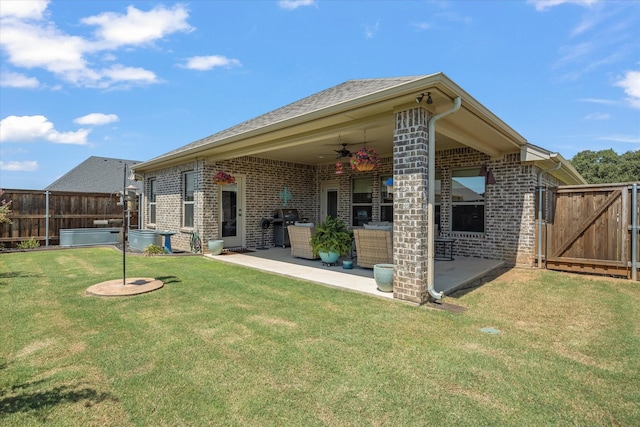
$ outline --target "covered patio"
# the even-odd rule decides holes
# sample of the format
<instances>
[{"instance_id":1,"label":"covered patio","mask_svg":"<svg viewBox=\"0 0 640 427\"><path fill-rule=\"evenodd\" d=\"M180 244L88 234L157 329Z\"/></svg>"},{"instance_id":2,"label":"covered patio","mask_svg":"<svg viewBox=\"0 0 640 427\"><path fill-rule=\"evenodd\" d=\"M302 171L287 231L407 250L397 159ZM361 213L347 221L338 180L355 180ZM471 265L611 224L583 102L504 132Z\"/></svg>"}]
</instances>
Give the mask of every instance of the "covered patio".
<instances>
[{"instance_id":1,"label":"covered patio","mask_svg":"<svg viewBox=\"0 0 640 427\"><path fill-rule=\"evenodd\" d=\"M240 265L272 273L351 291L373 295L384 298L393 299L393 292L378 292L373 276L373 270L355 267L349 270L338 266L324 267L320 260L310 260L292 257L290 248L275 247L267 250L259 250L254 252L240 253L227 252L223 255L215 256L207 254L206 256L217 261ZM465 257L455 257L453 261L435 261L435 288L438 292L442 291L446 295L450 295L459 290L473 286L476 281L505 265L504 261Z\"/></svg>"},{"instance_id":2,"label":"covered patio","mask_svg":"<svg viewBox=\"0 0 640 427\"><path fill-rule=\"evenodd\" d=\"M144 228L173 231L176 248L188 250L194 237L224 240L224 247L253 248L276 245L281 234L267 231L260 224L276 219L274 212L282 208L296 210L302 222L319 224L328 216L342 219L352 230L381 223L391 223L394 290L391 297L418 304L442 297L439 290L449 293L475 278L473 263L532 265L535 245L535 189L540 186L582 182L580 175L560 156L529 144L528 141L441 72L430 75L348 81L183 146L134 167L137 178L145 181ZM262 253L222 256L229 263L249 259L251 266L266 264L264 269L287 275L300 269L299 277L319 281L318 269L290 259L280 266L274 249ZM435 263L435 238L455 240L454 261ZM366 168L355 168L354 157L362 150L375 153L375 161ZM339 285L338 277L361 277L354 272L333 268L325 273L341 272L323 283ZM370 271L359 280L373 281Z\"/></svg>"}]
</instances>

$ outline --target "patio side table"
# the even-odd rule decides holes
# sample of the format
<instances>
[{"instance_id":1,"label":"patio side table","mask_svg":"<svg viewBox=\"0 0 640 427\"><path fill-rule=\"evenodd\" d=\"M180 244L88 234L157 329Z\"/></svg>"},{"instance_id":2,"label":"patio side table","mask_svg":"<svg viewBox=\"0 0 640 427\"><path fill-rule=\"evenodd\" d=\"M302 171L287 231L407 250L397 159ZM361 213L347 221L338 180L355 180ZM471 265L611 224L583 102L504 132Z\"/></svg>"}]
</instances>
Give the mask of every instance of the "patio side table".
<instances>
[{"instance_id":1,"label":"patio side table","mask_svg":"<svg viewBox=\"0 0 640 427\"><path fill-rule=\"evenodd\" d=\"M435 246L434 260L453 261L453 245L456 239L446 238L434 238Z\"/></svg>"}]
</instances>

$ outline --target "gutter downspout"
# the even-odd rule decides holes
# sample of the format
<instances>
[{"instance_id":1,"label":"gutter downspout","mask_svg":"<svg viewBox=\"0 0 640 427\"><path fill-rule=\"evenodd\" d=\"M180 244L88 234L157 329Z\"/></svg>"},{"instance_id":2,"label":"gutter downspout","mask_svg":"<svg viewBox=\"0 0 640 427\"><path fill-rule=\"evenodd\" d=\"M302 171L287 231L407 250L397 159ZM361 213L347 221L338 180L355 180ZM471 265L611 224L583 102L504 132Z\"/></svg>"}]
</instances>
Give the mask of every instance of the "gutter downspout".
<instances>
[{"instance_id":1,"label":"gutter downspout","mask_svg":"<svg viewBox=\"0 0 640 427\"><path fill-rule=\"evenodd\" d=\"M435 244L434 240L435 236L433 222L434 224L434 213L435 191L434 187L435 175L435 122L441 118L459 110L461 106L461 97L459 96L454 99L454 105L450 109L436 115L431 118L428 123L428 140L429 144L428 157L428 188L427 221L428 226L427 235L427 267L428 273L427 282L429 295L436 300L443 299L444 292L436 292L434 286L435 277L434 266Z\"/></svg>"},{"instance_id":2,"label":"gutter downspout","mask_svg":"<svg viewBox=\"0 0 640 427\"><path fill-rule=\"evenodd\" d=\"M146 203L146 199L142 198L139 207L139 228L141 229L145 229L146 227L145 218L145 214L147 210ZM145 193L146 179L146 173L143 173L142 178L142 195L146 194ZM144 212L143 210L144 207Z\"/></svg>"},{"instance_id":3,"label":"gutter downspout","mask_svg":"<svg viewBox=\"0 0 640 427\"><path fill-rule=\"evenodd\" d=\"M542 229L543 223L542 212L543 196L542 179L542 175L549 172L557 170L563 165L559 162L550 168L545 170L541 170L538 174L538 268L542 268Z\"/></svg>"}]
</instances>

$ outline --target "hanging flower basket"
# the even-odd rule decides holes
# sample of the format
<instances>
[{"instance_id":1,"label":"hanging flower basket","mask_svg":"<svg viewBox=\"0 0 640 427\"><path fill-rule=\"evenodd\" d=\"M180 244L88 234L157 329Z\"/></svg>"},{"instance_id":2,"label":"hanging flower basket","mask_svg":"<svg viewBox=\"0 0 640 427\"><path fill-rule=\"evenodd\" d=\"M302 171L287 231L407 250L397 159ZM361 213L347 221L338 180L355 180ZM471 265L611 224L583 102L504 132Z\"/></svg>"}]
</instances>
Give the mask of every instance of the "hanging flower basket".
<instances>
[{"instance_id":1,"label":"hanging flower basket","mask_svg":"<svg viewBox=\"0 0 640 427\"><path fill-rule=\"evenodd\" d=\"M336 163L335 168L335 174L339 175L342 174L343 174L343 165L341 161L340 161Z\"/></svg>"},{"instance_id":2,"label":"hanging flower basket","mask_svg":"<svg viewBox=\"0 0 640 427\"><path fill-rule=\"evenodd\" d=\"M214 182L218 185L223 185L234 184L235 182L235 177L222 171L220 171L214 175Z\"/></svg>"},{"instance_id":3,"label":"hanging flower basket","mask_svg":"<svg viewBox=\"0 0 640 427\"><path fill-rule=\"evenodd\" d=\"M371 171L375 169L379 166L380 162L380 158L374 149L364 147L352 155L350 159L350 164L352 169L360 172L367 171Z\"/></svg>"}]
</instances>

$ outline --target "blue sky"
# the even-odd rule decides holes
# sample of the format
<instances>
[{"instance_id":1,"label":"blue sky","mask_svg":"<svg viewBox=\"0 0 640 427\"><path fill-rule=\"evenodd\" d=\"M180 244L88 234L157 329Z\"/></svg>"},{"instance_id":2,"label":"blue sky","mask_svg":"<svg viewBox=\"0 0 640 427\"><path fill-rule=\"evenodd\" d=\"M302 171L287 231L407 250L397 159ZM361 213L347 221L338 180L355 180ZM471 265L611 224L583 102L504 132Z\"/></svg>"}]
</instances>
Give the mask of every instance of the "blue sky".
<instances>
[{"instance_id":1,"label":"blue sky","mask_svg":"<svg viewBox=\"0 0 640 427\"><path fill-rule=\"evenodd\" d=\"M72 1L0 0L0 188L42 189L90 156L146 160L350 79L423 75L442 71L532 143L570 158L580 151L612 148L619 153L640 149L640 2L599 0L461 1L327 1L323 0L255 1Z\"/></svg>"}]
</instances>

